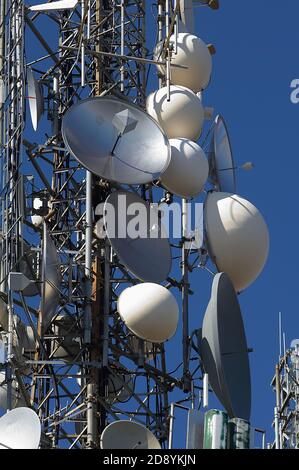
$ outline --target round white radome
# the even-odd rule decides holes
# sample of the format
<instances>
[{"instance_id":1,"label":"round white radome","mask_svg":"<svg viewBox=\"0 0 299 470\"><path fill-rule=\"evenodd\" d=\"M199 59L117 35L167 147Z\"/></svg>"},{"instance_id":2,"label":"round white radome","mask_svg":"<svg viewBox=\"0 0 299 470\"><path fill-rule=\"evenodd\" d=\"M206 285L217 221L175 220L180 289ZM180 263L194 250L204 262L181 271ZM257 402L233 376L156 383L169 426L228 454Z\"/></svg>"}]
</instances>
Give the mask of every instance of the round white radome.
<instances>
[{"instance_id":1,"label":"round white radome","mask_svg":"<svg viewBox=\"0 0 299 470\"><path fill-rule=\"evenodd\" d=\"M171 59L171 84L187 87L197 93L205 89L208 85L210 81L212 70L212 56L207 46L203 40L193 34L187 33L180 33L177 35L176 50L174 50L175 44L175 37L173 34L170 38L170 44L173 48ZM162 43L159 43L156 47L154 53L154 58L157 60L161 60ZM162 75L165 75L165 66L158 65L157 68ZM188 67L186 68L175 67L176 65Z\"/></svg>"},{"instance_id":2,"label":"round white radome","mask_svg":"<svg viewBox=\"0 0 299 470\"><path fill-rule=\"evenodd\" d=\"M165 132L169 139L178 138L186 138L196 142L201 134L204 121L204 109L200 98L188 88L180 86L170 85L170 101L167 100L167 87L164 87L150 94L147 99L146 106L148 114L156 120Z\"/></svg>"},{"instance_id":3,"label":"round white radome","mask_svg":"<svg viewBox=\"0 0 299 470\"><path fill-rule=\"evenodd\" d=\"M196 196L203 190L209 174L209 166L208 161L204 152L200 146L189 139L181 138L179 139L170 139L171 151L171 158L170 163L166 170L161 177L161 181L164 187L172 193L174 194L188 199Z\"/></svg>"},{"instance_id":4,"label":"round white radome","mask_svg":"<svg viewBox=\"0 0 299 470\"><path fill-rule=\"evenodd\" d=\"M213 192L208 195L205 205L204 216L208 247L211 258L216 265L219 271L227 273L231 280L236 291L240 292L254 282L262 271L266 263L269 251L269 234L267 226L262 216L256 207L246 200L236 195L225 193Z\"/></svg>"},{"instance_id":5,"label":"round white radome","mask_svg":"<svg viewBox=\"0 0 299 470\"><path fill-rule=\"evenodd\" d=\"M177 302L175 298L171 292L163 286L152 283L143 283L125 289L121 294L118 300L117 308L120 315L125 324L134 334L140 338L153 343L161 343L170 339L175 333L178 325L179 315L179 310Z\"/></svg>"}]
</instances>

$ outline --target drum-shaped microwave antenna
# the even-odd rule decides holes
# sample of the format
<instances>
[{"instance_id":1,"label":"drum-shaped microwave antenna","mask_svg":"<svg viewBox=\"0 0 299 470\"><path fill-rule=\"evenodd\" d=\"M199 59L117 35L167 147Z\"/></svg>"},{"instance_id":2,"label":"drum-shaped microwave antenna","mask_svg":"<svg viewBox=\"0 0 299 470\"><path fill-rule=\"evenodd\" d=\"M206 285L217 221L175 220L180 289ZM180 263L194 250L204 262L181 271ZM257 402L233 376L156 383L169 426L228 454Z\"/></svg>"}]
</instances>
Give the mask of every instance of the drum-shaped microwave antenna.
<instances>
[{"instance_id":1,"label":"drum-shaped microwave antenna","mask_svg":"<svg viewBox=\"0 0 299 470\"><path fill-rule=\"evenodd\" d=\"M212 134L212 138L209 158L210 168L210 178L211 182L219 191L223 192L236 193L236 179L235 170L236 170L229 136L226 124L222 116L216 116Z\"/></svg>"},{"instance_id":2,"label":"drum-shaped microwave antenna","mask_svg":"<svg viewBox=\"0 0 299 470\"><path fill-rule=\"evenodd\" d=\"M200 98L189 89L181 86L176 86L172 85L170 88L170 101L167 100L167 87L164 87L150 94L146 104L148 114L156 120L164 130L169 139L178 138L186 138L195 141L197 141L201 134L204 121L204 109Z\"/></svg>"},{"instance_id":3,"label":"drum-shaped microwave antenna","mask_svg":"<svg viewBox=\"0 0 299 470\"><path fill-rule=\"evenodd\" d=\"M174 194L188 199L196 196L203 190L209 174L209 167L207 159L204 152L200 146L191 140L182 138L180 139L170 139L171 151L171 158L170 163L166 170L161 177L161 181L164 187Z\"/></svg>"},{"instance_id":4,"label":"drum-shaped microwave antenna","mask_svg":"<svg viewBox=\"0 0 299 470\"><path fill-rule=\"evenodd\" d=\"M210 384L218 398L225 408L231 418L238 417L249 421L251 406L251 384L248 351L242 316L237 296L229 277L224 273L219 273L214 277L210 302L207 308L203 322L201 352L204 369L208 374Z\"/></svg>"},{"instance_id":5,"label":"drum-shaped microwave antenna","mask_svg":"<svg viewBox=\"0 0 299 470\"><path fill-rule=\"evenodd\" d=\"M174 34L170 38L170 46L173 50L171 58L171 84L176 85L183 86L190 89L196 93L205 89L208 85L210 81L212 70L212 56L207 46L203 40L192 34L188 33L179 33L176 39ZM154 53L154 59L159 60L164 59L163 54L163 43L159 43L156 47ZM165 76L165 66L158 65L158 70Z\"/></svg>"},{"instance_id":6,"label":"drum-shaped microwave antenna","mask_svg":"<svg viewBox=\"0 0 299 470\"><path fill-rule=\"evenodd\" d=\"M62 135L67 148L82 165L95 174L110 181L126 184L142 184L149 183L159 178L160 174L167 168L170 158L170 147L167 137L157 123L142 110L129 102L109 97L94 97L80 102L70 108L65 115L62 122Z\"/></svg>"},{"instance_id":7,"label":"drum-shaped microwave antenna","mask_svg":"<svg viewBox=\"0 0 299 470\"><path fill-rule=\"evenodd\" d=\"M225 193L220 193L214 192L209 194L206 200L204 212L204 221L208 250L211 258L217 267L219 272L226 272L229 276L237 292L240 292L254 282L264 268L268 256L269 248L269 235L267 226L262 216L256 207L246 200L236 195Z\"/></svg>"},{"instance_id":8,"label":"drum-shaped microwave antenna","mask_svg":"<svg viewBox=\"0 0 299 470\"><path fill-rule=\"evenodd\" d=\"M107 197L104 208L104 221L106 232L110 242L120 261L131 273L142 281L159 283L163 281L167 278L170 271L172 262L170 245L158 216L157 210L148 204L136 194L125 191L116 191ZM134 227L138 223L142 233L135 233Z\"/></svg>"},{"instance_id":9,"label":"drum-shaped microwave antenna","mask_svg":"<svg viewBox=\"0 0 299 470\"><path fill-rule=\"evenodd\" d=\"M42 89L40 83L36 79L33 74L32 70L29 66L27 69L27 83L28 95L29 107L31 118L33 128L36 132L38 125L39 121L43 113L44 107Z\"/></svg>"},{"instance_id":10,"label":"drum-shaped microwave antenna","mask_svg":"<svg viewBox=\"0 0 299 470\"><path fill-rule=\"evenodd\" d=\"M164 287L157 284L145 283L130 287L124 290L119 297L117 305L117 309L122 319L126 325L135 335L144 340L154 343L161 343L166 341L174 335L177 329L179 317L179 310L177 302L172 293Z\"/></svg>"},{"instance_id":11,"label":"drum-shaped microwave antenna","mask_svg":"<svg viewBox=\"0 0 299 470\"><path fill-rule=\"evenodd\" d=\"M42 272L42 300L41 304L42 318L42 324L44 329L46 329L56 312L60 298L60 285L62 279L60 269L60 260L54 243L51 238L45 225L44 224L43 247Z\"/></svg>"},{"instance_id":12,"label":"drum-shaped microwave antenna","mask_svg":"<svg viewBox=\"0 0 299 470\"><path fill-rule=\"evenodd\" d=\"M38 449L41 435L41 426L40 421L36 413L32 409L21 407L12 410L0 418L0 449Z\"/></svg>"},{"instance_id":13,"label":"drum-shaped microwave antenna","mask_svg":"<svg viewBox=\"0 0 299 470\"><path fill-rule=\"evenodd\" d=\"M142 425L133 421L123 420L119 420L108 425L104 430L101 436L100 444L102 449L130 449L134 450L143 449L161 449L159 442L152 432Z\"/></svg>"}]
</instances>

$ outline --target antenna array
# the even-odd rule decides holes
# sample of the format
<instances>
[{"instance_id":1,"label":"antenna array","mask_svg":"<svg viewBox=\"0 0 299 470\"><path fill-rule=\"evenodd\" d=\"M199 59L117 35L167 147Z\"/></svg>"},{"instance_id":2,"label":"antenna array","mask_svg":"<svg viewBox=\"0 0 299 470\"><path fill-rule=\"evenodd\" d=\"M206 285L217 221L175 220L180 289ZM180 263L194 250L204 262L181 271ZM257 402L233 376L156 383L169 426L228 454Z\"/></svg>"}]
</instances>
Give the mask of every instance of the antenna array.
<instances>
[{"instance_id":1,"label":"antenna array","mask_svg":"<svg viewBox=\"0 0 299 470\"><path fill-rule=\"evenodd\" d=\"M261 272L267 257L269 242L267 228L258 210L248 202L231 193L235 186L235 171L227 129L222 118L218 116L204 140L212 133L209 183L207 157L196 141L205 133L204 122L211 117L211 109L204 109L203 92L210 82L214 48L193 35L193 2L159 0L156 6L157 44L153 53L149 53L146 26L150 23L154 6L143 1L109 0L64 0L28 7L22 1L1 1L0 54L1 196L0 355L5 371L1 407L10 410L18 406L35 410L41 424L41 448L123 448L171 448L173 444L174 409L181 408L188 412L188 445L202 446L203 423L199 416L202 398L207 405L209 362L201 361L201 331L190 332L189 319L190 274L196 267L211 272L207 265L209 256L217 271L225 271L231 295L227 297L214 286L209 311L215 334L207 337L220 343L215 355L224 378L214 391L222 403L230 403L230 410L246 408L245 416L228 416L247 419L250 412L250 386L245 390L246 404L236 398L235 379L239 369L248 362L243 326L236 291L247 288ZM182 233L178 244L161 236L163 229L160 219L150 225L145 239L117 238L110 232L106 208L110 205L119 212L120 196L127 196L130 203L140 203L150 221L154 202L170 203L177 196L182 209ZM223 357L232 344L223 340L219 298L234 304L243 363L236 358L233 374ZM204 187L210 191L205 204L205 237L202 247L189 248L194 241L188 230L187 203L203 191ZM170 372L167 342L174 335L179 323L178 297L181 301L181 325L178 331L182 342L181 361ZM158 72L160 89L147 97L147 84L153 66ZM196 1L201 7L218 8L218 1ZM16 418L14 412L1 424ZM32 421L37 437L40 428ZM237 422L236 429L249 428ZM123 224L129 226L132 220L128 217ZM237 224L233 232L230 217Z\"/></svg>"}]
</instances>

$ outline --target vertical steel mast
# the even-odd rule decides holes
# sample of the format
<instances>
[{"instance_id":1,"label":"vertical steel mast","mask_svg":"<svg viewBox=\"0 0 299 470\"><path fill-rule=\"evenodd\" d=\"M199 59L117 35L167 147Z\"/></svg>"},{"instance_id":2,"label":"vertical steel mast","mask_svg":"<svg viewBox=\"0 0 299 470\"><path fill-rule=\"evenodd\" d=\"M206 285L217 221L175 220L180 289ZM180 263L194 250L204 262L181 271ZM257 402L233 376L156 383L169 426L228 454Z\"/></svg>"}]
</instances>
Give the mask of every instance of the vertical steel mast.
<instances>
[{"instance_id":1,"label":"vertical steel mast","mask_svg":"<svg viewBox=\"0 0 299 470\"><path fill-rule=\"evenodd\" d=\"M12 393L12 381L14 368L13 337L14 322L13 313L13 300L10 287L10 273L16 270L24 253L24 245L22 235L24 212L23 178L20 169L22 161L22 140L24 125L24 91L25 87L24 64L24 6L22 1L1 1L0 8L1 71L0 76L1 100L0 107L1 126L0 131L1 155L1 268L0 283L5 305L7 305L7 317L5 321L7 332L5 340L7 348L6 376L7 380L7 408L11 410L13 406Z\"/></svg>"}]
</instances>

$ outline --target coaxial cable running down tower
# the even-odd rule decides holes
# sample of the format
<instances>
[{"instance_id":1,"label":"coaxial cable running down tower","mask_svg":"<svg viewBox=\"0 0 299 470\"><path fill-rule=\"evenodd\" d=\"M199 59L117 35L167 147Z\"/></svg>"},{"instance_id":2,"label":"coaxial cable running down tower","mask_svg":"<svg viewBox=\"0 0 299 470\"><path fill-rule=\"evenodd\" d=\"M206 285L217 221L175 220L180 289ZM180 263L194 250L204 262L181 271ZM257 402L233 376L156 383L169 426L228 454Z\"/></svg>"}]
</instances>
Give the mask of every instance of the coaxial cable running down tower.
<instances>
[{"instance_id":1,"label":"coaxial cable running down tower","mask_svg":"<svg viewBox=\"0 0 299 470\"><path fill-rule=\"evenodd\" d=\"M204 105L205 90L211 82L214 48L196 35L194 17L207 7L217 10L218 1L193 1L60 0L31 6L23 1L0 0L1 176L0 355L0 407L7 412L0 420L0 446L7 448L99 448L148 449L171 448L175 445L175 412L181 408L188 416L186 448L249 446L251 391L247 346L238 294L252 284L262 271L268 255L269 239L267 227L259 211L248 201L236 194L236 173L228 131L223 117ZM212 292L202 328L190 329L190 296L197 285L191 279L198 270L211 278ZM207 413L204 423L209 384L226 411ZM164 214L178 209L179 234L170 233ZM204 200L203 210L191 230L190 209L200 202ZM13 437L6 431L11 421L20 431ZM223 442L217 442L219 424L225 430ZM26 425L31 431L32 439L25 438Z\"/></svg>"}]
</instances>

